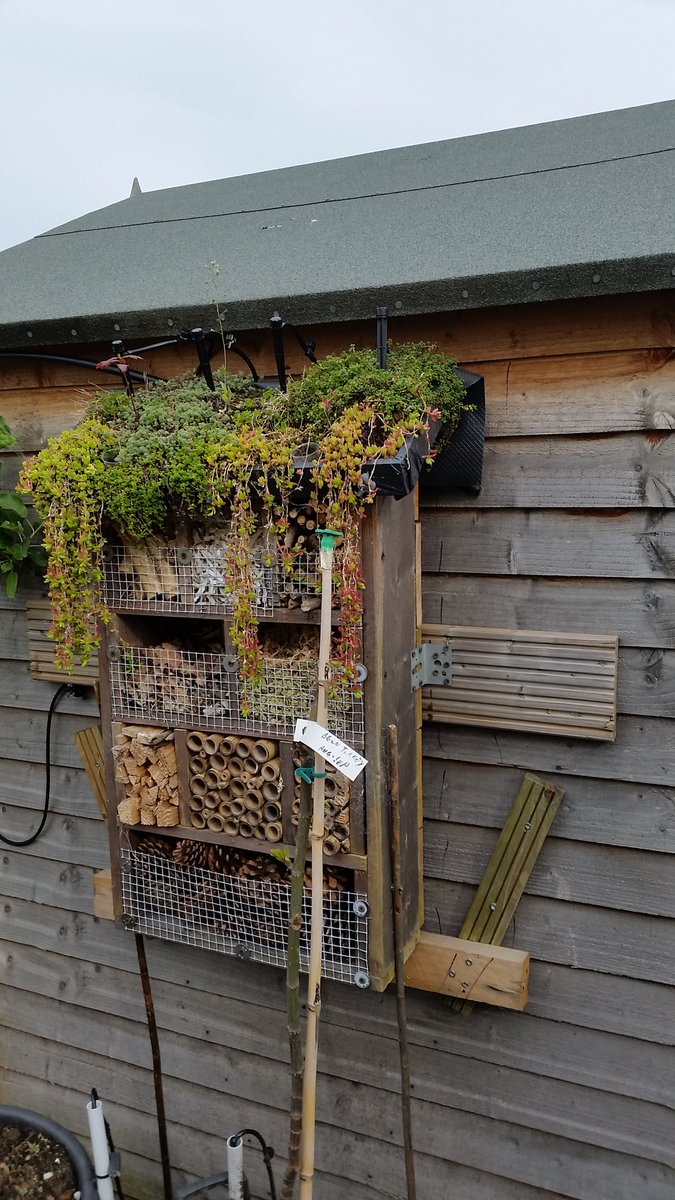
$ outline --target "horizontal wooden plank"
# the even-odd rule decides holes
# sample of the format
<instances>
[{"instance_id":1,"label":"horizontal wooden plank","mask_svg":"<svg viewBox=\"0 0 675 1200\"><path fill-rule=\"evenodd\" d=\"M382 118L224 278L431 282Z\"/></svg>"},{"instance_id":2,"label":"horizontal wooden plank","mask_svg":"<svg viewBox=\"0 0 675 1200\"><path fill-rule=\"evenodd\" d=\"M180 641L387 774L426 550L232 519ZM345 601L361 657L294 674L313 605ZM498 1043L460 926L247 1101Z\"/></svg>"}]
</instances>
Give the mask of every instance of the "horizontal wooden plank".
<instances>
[{"instance_id":1,"label":"horizontal wooden plank","mask_svg":"<svg viewBox=\"0 0 675 1200\"><path fill-rule=\"evenodd\" d=\"M581 1200L592 1194L595 1200L615 1200L622 1181L646 1182L651 1200L668 1200L668 1170L627 1155L603 1153L592 1147L579 1147L578 1155L567 1162L568 1142L529 1131L517 1131L505 1123L458 1112L452 1123L441 1134L432 1123L424 1129L423 1141L445 1147L445 1171L439 1175L439 1159L416 1146L416 1174L427 1195L435 1195L451 1173L455 1200L493 1200L497 1186L502 1200ZM387 1200L400 1193L402 1170L400 1147L378 1143L366 1134L331 1131L329 1138L319 1125L317 1143L317 1179L321 1185L322 1200L339 1200L348 1182L350 1200ZM184 1099L172 1088L166 1099L170 1115L168 1128L173 1161L190 1176L223 1169L222 1129L238 1127L240 1115L232 1098L216 1092L202 1092L199 1098L210 1106L208 1125L219 1111L222 1127L215 1135L177 1123L183 1107L199 1112L193 1090L184 1085ZM80 1090L50 1085L13 1073L6 1078L12 1101L22 1106L59 1111L65 1124L81 1137L87 1137ZM117 1143L138 1160L154 1143L155 1119L109 1099L105 1105ZM281 1148L285 1144L284 1120L259 1102L249 1110L270 1141ZM255 1195L266 1196L260 1154L248 1153L246 1163ZM528 1179L547 1178L546 1192L529 1187ZM427 1109L412 1102L416 1128ZM347 1108L349 1101L342 1091L334 1091L335 1104ZM466 1167L466 1160L479 1159L483 1170ZM277 1172L283 1171L283 1155L274 1158ZM554 1186L565 1178L564 1194ZM548 1157L554 1164L553 1171L545 1169ZM503 1179L506 1170L518 1180ZM333 1174L324 1168L334 1161Z\"/></svg>"},{"instance_id":2,"label":"horizontal wooden plank","mask_svg":"<svg viewBox=\"0 0 675 1200\"><path fill-rule=\"evenodd\" d=\"M6 900L34 903L42 913L45 922L53 920L53 914L47 910L68 910L73 914L94 913L92 876L93 868L74 863L62 863L42 858L30 859L28 850L16 850L3 846L0 858L0 892Z\"/></svg>"},{"instance_id":3,"label":"horizontal wooden plank","mask_svg":"<svg viewBox=\"0 0 675 1200\"><path fill-rule=\"evenodd\" d=\"M527 893L557 899L658 916L675 917L675 889L672 885L673 863L669 855L568 841L561 834L557 819L541 851L526 887ZM454 880L479 885L496 841L495 831L449 822L426 821L424 841L426 877Z\"/></svg>"},{"instance_id":4,"label":"horizontal wooden plank","mask_svg":"<svg viewBox=\"0 0 675 1200\"><path fill-rule=\"evenodd\" d=\"M675 789L615 781L609 787L605 781L556 773L556 781L566 792L555 821L554 836L571 840L675 854ZM498 830L502 827L522 778L522 768L451 760L426 758L423 767L425 817L427 821L448 821Z\"/></svg>"},{"instance_id":5,"label":"horizontal wooden plank","mask_svg":"<svg viewBox=\"0 0 675 1200\"><path fill-rule=\"evenodd\" d=\"M671 752L669 722L655 718L623 716L618 719L617 740L612 744L560 739L515 732L426 725L424 733L424 749L428 757L516 767L528 770L622 781L630 781L669 787L675 786L675 759Z\"/></svg>"},{"instance_id":6,"label":"horizontal wooden plank","mask_svg":"<svg viewBox=\"0 0 675 1200\"><path fill-rule=\"evenodd\" d=\"M624 1056L613 1050L587 1052L580 1024L596 1031L620 1034L640 1042L673 1045L672 991L662 984L535 960L531 965L530 996L527 1013L516 1018L509 1062L516 1064L535 1038L536 1029L530 1029L530 1014L557 1022L559 1036L545 1035L553 1046L561 1045L559 1059L549 1051L551 1071L567 1078L563 1063L575 1062L582 1073L568 1078L585 1079L583 1069L594 1071L599 1060L615 1063ZM53 967L65 981L58 994L70 1002L105 1008L105 990L119 999L120 989L114 979L106 983L106 971L112 964L133 974L137 969L133 941L127 932L83 912L67 912L67 906L47 910L34 903L14 899L8 903L4 932L14 944L13 962L45 979L42 988L49 988L44 952L60 954L68 961ZM232 997L265 1008L286 1010L284 972L228 958L226 970L213 970L222 960L207 952L149 938L147 945L151 977L218 998L223 1009ZM336 984L326 983L325 1021L351 1030L354 1026L398 1038L393 994L364 994ZM449 1049L466 1043L472 1030L477 1035L488 1019L488 1009L468 1023L448 1024L447 1009L432 997L416 991L407 998L409 1036L427 1045L447 1044ZM487 1029L480 1055L501 1062L494 1055L508 1044ZM457 885L468 907L473 889ZM501 1030L512 1027L501 1013ZM40 992L39 983L24 985ZM621 1091L620 1085L612 1082L611 1089Z\"/></svg>"},{"instance_id":7,"label":"horizontal wooden plank","mask_svg":"<svg viewBox=\"0 0 675 1200\"><path fill-rule=\"evenodd\" d=\"M675 926L671 920L612 910L526 895L520 903L513 926L519 947L527 948L533 959L660 983L675 983ZM467 884L429 879L425 889L425 928L432 932L450 934L459 929L472 900L475 889Z\"/></svg>"},{"instance_id":8,"label":"horizontal wooden plank","mask_svg":"<svg viewBox=\"0 0 675 1200\"><path fill-rule=\"evenodd\" d=\"M599 634L608 632L608 614L611 614L611 632L619 637L623 654L625 647L675 648L675 586L672 581L644 583L630 580L510 577L507 584L501 575L428 573L424 579L423 597L425 622L485 625L540 629L547 625L556 630L576 632L580 629Z\"/></svg>"},{"instance_id":9,"label":"horizontal wooden plank","mask_svg":"<svg viewBox=\"0 0 675 1200\"><path fill-rule=\"evenodd\" d=\"M574 1085L549 1078L545 1082L530 1071L525 1075L509 1066L482 1062L466 1054L455 1055L439 1049L418 1047L415 1053L415 1095L418 1111L427 1103L432 1119L442 1119L442 1110L458 1110L484 1116L491 1095L494 1115L517 1126L533 1120L543 1132L564 1133L578 1141L636 1153L644 1157L669 1158L666 1109L659 1104L642 1102L594 1087L577 1088L573 1115L563 1107ZM216 1004L210 1013L200 1010L201 996L194 996L199 1015L194 1025L169 1015L169 1026L163 1026L164 1072L171 1091L175 1080L185 1080L187 1096L193 1084L222 1088L222 1067L213 1053L214 1042L226 1051L234 1088L248 1104L260 1094L261 1078L269 1069L265 1061L284 1040L283 1013L256 1039L253 1015L244 1011L245 1029L234 1006L231 1024L218 1018ZM361 1104L371 1104L374 1113L368 1127L373 1138L386 1137L397 1095L396 1042L354 1031L346 1045L343 1032L327 1028L324 1066L319 1118L325 1125L345 1125L351 1130ZM29 991L12 990L13 1004L6 1017L10 1029L41 1036L46 1030L63 1044L94 1053L107 1045L128 1065L149 1062L144 1026L107 1012L105 1041L95 1011L63 1004L56 1013L53 1002L37 994L32 1007ZM286 1072L277 1072L264 1091L266 1104L283 1112L287 1093ZM329 1100L332 1089L350 1098L365 1090L363 1100L348 1103L345 1115L335 1111ZM528 1109L533 1091L542 1098L535 1117ZM208 1039L197 1037L206 1020L214 1026ZM453 1077L453 1089L448 1089L444 1080ZM157 1012L168 1011L161 998ZM663 1066L658 1075L667 1083Z\"/></svg>"},{"instance_id":10,"label":"horizontal wooden plank","mask_svg":"<svg viewBox=\"0 0 675 1200\"><path fill-rule=\"evenodd\" d=\"M43 763L45 759L46 713L29 708L0 705L0 760L23 758L26 762ZM52 723L52 764L67 767L81 767L81 762L74 741L76 731L85 726L96 714L92 712L80 716L70 715L57 709ZM49 687L53 685L36 683L36 686Z\"/></svg>"},{"instance_id":11,"label":"horizontal wooden plank","mask_svg":"<svg viewBox=\"0 0 675 1200\"><path fill-rule=\"evenodd\" d=\"M649 434L609 434L601 437L581 436L494 438L486 443L482 492L475 498L441 491L422 500L425 507L460 508L525 508L602 509L675 507L675 439L670 432L656 430ZM671 391L675 394L675 360L672 373ZM579 407L585 409L583 394L579 399ZM672 420L675 426L675 403Z\"/></svg>"},{"instance_id":12,"label":"horizontal wooden plank","mask_svg":"<svg viewBox=\"0 0 675 1200\"><path fill-rule=\"evenodd\" d=\"M25 612L18 608L13 610L0 610L0 659L4 660L13 659L24 661L28 660L27 633Z\"/></svg>"},{"instance_id":13,"label":"horizontal wooden plank","mask_svg":"<svg viewBox=\"0 0 675 1200\"><path fill-rule=\"evenodd\" d=\"M85 872L87 868L108 866L110 861L105 823L100 818L92 820L57 814L52 814L38 840L30 848L33 859L46 859L55 866L68 864ZM41 813L9 805L2 805L2 832L10 837L19 838L25 836L38 824ZM46 882L46 878L35 865L35 874L39 877L35 885L42 887ZM15 856L10 854L10 861L14 862ZM21 855L25 865L28 860Z\"/></svg>"},{"instance_id":14,"label":"horizontal wooden plank","mask_svg":"<svg viewBox=\"0 0 675 1200\"><path fill-rule=\"evenodd\" d=\"M3 682L2 703L6 706L33 710L36 715L47 711L59 685L32 679L29 663L25 660L10 660L0 661L0 676ZM98 708L93 687L89 686L80 694L74 696L68 693L62 695L55 711L54 722L54 735L58 737L56 724L65 713L89 718L89 723L98 716ZM73 681L66 675L59 682L68 684Z\"/></svg>"},{"instance_id":15,"label":"horizontal wooden plank","mask_svg":"<svg viewBox=\"0 0 675 1200\"><path fill-rule=\"evenodd\" d=\"M10 804L16 807L40 810L44 800L45 786L45 768L43 763L32 763L4 758L0 764L0 804ZM70 816L74 813L83 818L98 818L99 812L88 780L81 765L77 768L51 767L50 812Z\"/></svg>"},{"instance_id":16,"label":"horizontal wooden plank","mask_svg":"<svg viewBox=\"0 0 675 1200\"><path fill-rule=\"evenodd\" d=\"M470 1000L509 1009L521 1010L526 1006L528 995L529 959L527 953L500 946L488 946L451 937L444 937L422 931L412 953L405 964L405 983L407 987Z\"/></svg>"},{"instance_id":17,"label":"horizontal wooden plank","mask_svg":"<svg viewBox=\"0 0 675 1200\"><path fill-rule=\"evenodd\" d=\"M425 571L486 574L624 578L672 578L675 573L675 513L668 511L545 511L495 510L426 510L423 522L423 555Z\"/></svg>"},{"instance_id":18,"label":"horizontal wooden plank","mask_svg":"<svg viewBox=\"0 0 675 1200\"><path fill-rule=\"evenodd\" d=\"M649 430L667 431L675 427L675 360L671 345L641 350L627 348L607 353L584 354L582 346L570 344L567 352L539 357L518 355L511 358L505 373L500 373L494 363L486 380L488 437L545 436Z\"/></svg>"}]
</instances>

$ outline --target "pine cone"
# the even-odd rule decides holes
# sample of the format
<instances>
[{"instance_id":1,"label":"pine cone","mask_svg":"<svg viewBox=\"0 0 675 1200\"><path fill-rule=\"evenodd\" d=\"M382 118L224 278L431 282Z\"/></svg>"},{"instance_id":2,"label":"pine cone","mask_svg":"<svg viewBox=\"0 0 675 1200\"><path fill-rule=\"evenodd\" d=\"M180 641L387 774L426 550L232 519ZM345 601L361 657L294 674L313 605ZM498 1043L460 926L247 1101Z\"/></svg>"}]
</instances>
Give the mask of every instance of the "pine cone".
<instances>
[{"instance_id":1,"label":"pine cone","mask_svg":"<svg viewBox=\"0 0 675 1200\"><path fill-rule=\"evenodd\" d=\"M136 847L137 852L158 857L169 859L173 858L173 844L167 840L154 837L144 837L139 840Z\"/></svg>"},{"instance_id":2,"label":"pine cone","mask_svg":"<svg viewBox=\"0 0 675 1200\"><path fill-rule=\"evenodd\" d=\"M183 866L190 866L203 867L207 866L208 852L210 847L203 843L186 839L183 839L176 844L172 856L175 862Z\"/></svg>"}]
</instances>

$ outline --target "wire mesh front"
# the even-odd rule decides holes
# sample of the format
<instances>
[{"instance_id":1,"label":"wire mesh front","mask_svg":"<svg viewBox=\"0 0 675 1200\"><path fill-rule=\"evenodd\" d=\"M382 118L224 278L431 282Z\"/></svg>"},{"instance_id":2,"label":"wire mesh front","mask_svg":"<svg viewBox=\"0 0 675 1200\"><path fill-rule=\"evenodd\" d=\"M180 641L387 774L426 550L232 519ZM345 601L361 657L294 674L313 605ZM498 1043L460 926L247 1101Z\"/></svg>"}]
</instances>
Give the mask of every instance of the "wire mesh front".
<instances>
[{"instance_id":1,"label":"wire mesh front","mask_svg":"<svg viewBox=\"0 0 675 1200\"><path fill-rule=\"evenodd\" d=\"M108 546L103 557L103 594L106 605L112 610L165 614L229 616L234 608L229 582L228 550L225 544L201 544L188 548L171 547L155 538L137 546ZM278 548L253 547L251 551L251 566L255 596L252 610L258 617L271 616L277 608L312 609L318 605L319 563L317 553L301 552L284 559Z\"/></svg>"},{"instance_id":2,"label":"wire mesh front","mask_svg":"<svg viewBox=\"0 0 675 1200\"><path fill-rule=\"evenodd\" d=\"M155 725L203 727L221 732L233 731L258 735L291 736L298 718L309 717L317 686L317 663L314 659L270 660L265 665L263 683L253 684L240 680L237 659L230 656L194 651L183 651L166 646L113 648L110 654L110 674L112 715L115 720L138 720ZM362 745L364 736L363 699L341 684L329 704L328 725L333 733L353 745Z\"/></svg>"},{"instance_id":3,"label":"wire mesh front","mask_svg":"<svg viewBox=\"0 0 675 1200\"><path fill-rule=\"evenodd\" d=\"M283 968L286 963L291 884L265 880L238 878L194 866L181 866L169 859L122 848L120 858L124 920L129 928L148 935ZM368 961L367 908L364 895L346 890L331 890L324 893L323 974L327 979L367 986ZM311 892L304 890L300 956L302 970L307 970L311 916Z\"/></svg>"}]
</instances>

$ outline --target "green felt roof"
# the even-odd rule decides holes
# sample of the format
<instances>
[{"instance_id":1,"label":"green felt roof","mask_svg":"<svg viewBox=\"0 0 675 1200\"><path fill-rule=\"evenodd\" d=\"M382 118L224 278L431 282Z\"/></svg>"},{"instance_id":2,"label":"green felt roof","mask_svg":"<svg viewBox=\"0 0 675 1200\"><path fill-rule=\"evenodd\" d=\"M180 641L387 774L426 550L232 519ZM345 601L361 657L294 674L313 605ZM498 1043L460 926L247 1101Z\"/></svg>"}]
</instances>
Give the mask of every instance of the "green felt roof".
<instances>
[{"instance_id":1,"label":"green felt roof","mask_svg":"<svg viewBox=\"0 0 675 1200\"><path fill-rule=\"evenodd\" d=\"M289 320L305 324L370 316L383 303L396 315L671 287L675 281L675 100L652 105L141 194L82 217L0 254L0 346L15 347L113 338L116 323L127 336L152 336L187 326L214 324L213 290L206 264L214 259L220 266L218 285L227 329L263 327L276 307Z\"/></svg>"}]
</instances>

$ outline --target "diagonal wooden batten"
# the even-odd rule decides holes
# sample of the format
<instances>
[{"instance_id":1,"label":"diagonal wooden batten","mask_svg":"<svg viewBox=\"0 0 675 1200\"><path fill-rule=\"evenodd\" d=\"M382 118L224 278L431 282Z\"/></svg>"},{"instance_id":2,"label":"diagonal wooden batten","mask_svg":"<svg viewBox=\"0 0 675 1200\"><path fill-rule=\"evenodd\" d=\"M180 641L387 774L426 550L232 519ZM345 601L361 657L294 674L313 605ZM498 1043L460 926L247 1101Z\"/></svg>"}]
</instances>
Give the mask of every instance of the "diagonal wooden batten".
<instances>
[{"instance_id":1,"label":"diagonal wooden batten","mask_svg":"<svg viewBox=\"0 0 675 1200\"><path fill-rule=\"evenodd\" d=\"M106 786L102 734L102 728L100 724L95 724L79 731L73 736L81 757L101 813L105 820L107 814Z\"/></svg>"},{"instance_id":2,"label":"diagonal wooden batten","mask_svg":"<svg viewBox=\"0 0 675 1200\"><path fill-rule=\"evenodd\" d=\"M491 857L476 895L458 935L460 939L487 944L500 945L512 919L562 799L565 790L528 772L523 780ZM452 1006L459 1011L468 1011L464 1001L454 1001Z\"/></svg>"}]
</instances>

